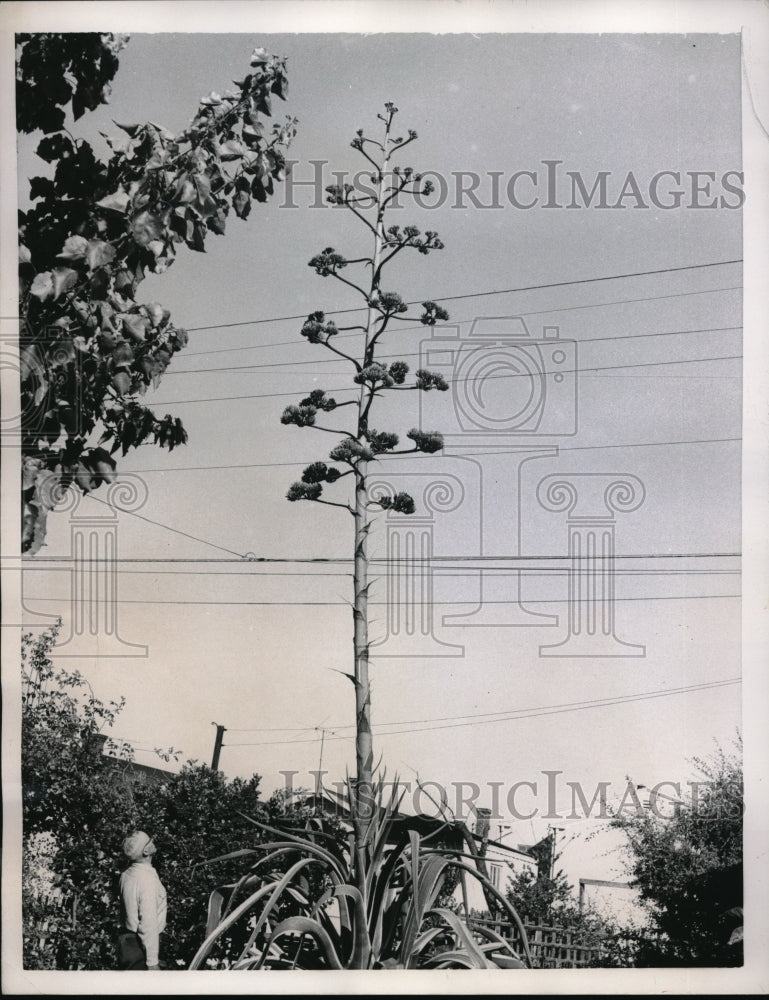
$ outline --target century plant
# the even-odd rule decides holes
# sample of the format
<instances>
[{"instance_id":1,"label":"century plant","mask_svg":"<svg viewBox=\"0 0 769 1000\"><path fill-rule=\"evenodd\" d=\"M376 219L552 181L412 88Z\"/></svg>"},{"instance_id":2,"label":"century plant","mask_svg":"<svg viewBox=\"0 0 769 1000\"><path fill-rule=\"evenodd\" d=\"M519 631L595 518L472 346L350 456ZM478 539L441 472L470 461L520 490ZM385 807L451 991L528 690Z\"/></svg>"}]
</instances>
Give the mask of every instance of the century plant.
<instances>
[{"instance_id":1,"label":"century plant","mask_svg":"<svg viewBox=\"0 0 769 1000\"><path fill-rule=\"evenodd\" d=\"M415 820L398 814L402 793L394 781L388 796L382 776L372 790L373 814L365 824L355 814L353 781L335 804L348 819L352 835L345 836L344 825L332 833L322 817L309 819L305 829L283 830L252 819L265 842L213 859L209 864L249 858L249 866L237 882L219 886L210 896L206 937L188 968L224 967L236 970L275 970L302 969L337 970L454 968L515 969L533 966L525 929L515 909L482 873L472 838L464 825L447 819L430 834L420 834ZM493 898L515 930L511 941L489 928L470 929L466 920L441 900L442 890L451 871L458 870L464 893L468 877L479 881L488 898ZM365 848L365 861L361 867L361 843Z\"/></svg>"},{"instance_id":2,"label":"century plant","mask_svg":"<svg viewBox=\"0 0 769 1000\"><path fill-rule=\"evenodd\" d=\"M367 136L360 128L351 144L371 166L372 192L363 192L348 184L327 186L328 202L349 211L366 230L370 241L370 254L349 259L329 246L308 262L321 277L333 277L361 297L365 306L365 321L360 325L338 326L321 312L310 313L300 332L311 344L321 346L350 364L357 397L340 403L321 389L315 389L297 404L286 407L281 422L343 435L328 456L334 464L318 461L305 468L300 481L293 484L286 495L289 502L302 500L337 506L348 511L354 519L353 614L354 672L350 676L355 688L356 726L356 805L360 816L366 811L373 777L373 756L369 665L368 602L369 576L368 543L372 512L390 509L406 515L415 512L414 500L406 493L370 496L367 480L369 464L381 456L437 452L444 446L441 434L413 428L406 433L412 447L398 449L399 437L396 432L376 428L373 422L374 403L384 394L412 390L448 390L448 385L440 375L420 368L409 381L409 365L401 359L382 364L376 357L384 335L395 321L415 321L399 293L382 288L384 268L405 250L425 255L444 247L436 232L428 230L423 234L414 226L385 225L386 214L399 197L429 195L433 185L410 167L391 165L393 157L418 138L412 129L404 136L394 134L393 124L398 108L387 102L384 113L377 116L382 124L379 138ZM354 407L355 416L346 430L333 429L319 423L318 418L347 406ZM420 322L428 327L448 319L448 313L433 301L423 301ZM352 497L342 501L326 499L325 486L342 481L351 476ZM343 332L357 338L358 350L339 348L337 337ZM356 269L361 276L354 281L348 269Z\"/></svg>"},{"instance_id":3,"label":"century plant","mask_svg":"<svg viewBox=\"0 0 769 1000\"><path fill-rule=\"evenodd\" d=\"M418 137L414 131L398 137L392 127L398 109L387 103L376 139L359 130L351 144L371 166L372 191L363 192L348 184L327 187L328 201L350 212L369 234L370 255L348 258L330 246L308 262L319 276L335 278L364 299L365 319L360 325L338 326L322 312L310 313L300 332L311 344L323 347L350 365L355 398L339 402L320 387L283 411L282 422L340 435L325 461L314 461L288 490L287 499L332 505L347 511L354 521L353 615L354 671L348 675L355 688L356 771L339 803L343 822L330 832L322 814L309 817L304 829L281 830L252 820L260 833L272 835L268 841L215 860L254 859L238 882L221 886L210 897L208 933L190 968L222 964L233 969L520 968L531 963L525 931L515 910L491 883L467 826L445 815L427 834L419 818L400 815L397 780L387 797L383 775L374 776L369 667L368 599L369 581L368 539L374 516L385 509L411 515L416 503L406 492L373 494L368 478L369 464L384 456L437 452L444 446L440 433L413 428L406 433L412 447L399 448L399 434L374 424L375 403L386 394L403 391L445 391L449 387L441 375L420 368L411 379L405 360L378 361L377 350L394 321L414 321L402 296L381 286L384 267L405 250L425 255L444 247L436 232L385 224L385 217L400 196L428 196L433 186L410 167L390 166L394 156ZM477 879L489 904L506 913L517 930L516 947L493 932L469 927L466 879ZM448 319L448 313L433 301L423 301L420 322L428 327ZM463 891L463 916L446 904L458 874ZM320 419L350 406L350 419L328 427ZM349 483L348 495L329 500L326 486ZM358 269L362 277L354 281L347 269ZM345 348L337 346L345 333Z\"/></svg>"}]
</instances>

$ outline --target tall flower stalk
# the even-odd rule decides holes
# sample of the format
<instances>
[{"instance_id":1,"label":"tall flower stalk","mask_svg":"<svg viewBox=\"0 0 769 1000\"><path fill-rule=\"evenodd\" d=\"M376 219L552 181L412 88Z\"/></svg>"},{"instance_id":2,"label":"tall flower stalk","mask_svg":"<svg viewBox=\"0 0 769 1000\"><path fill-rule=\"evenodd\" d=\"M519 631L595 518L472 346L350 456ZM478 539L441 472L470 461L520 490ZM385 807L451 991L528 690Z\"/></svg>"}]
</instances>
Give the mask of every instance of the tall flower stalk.
<instances>
[{"instance_id":1,"label":"tall flower stalk","mask_svg":"<svg viewBox=\"0 0 769 1000\"><path fill-rule=\"evenodd\" d=\"M393 164L396 155L418 138L414 130L397 136L393 125L398 109L390 102L377 117L381 123L378 136L369 136L359 129L351 144L370 165L372 189L361 192L348 183L326 187L328 201L350 212L365 229L371 245L370 255L349 259L329 246L309 262L319 276L334 278L357 293L365 301L365 324L339 327L321 312L310 313L301 332L310 343L319 344L351 365L353 382L359 387L357 398L340 403L319 389L284 411L281 422L343 435L329 455L334 465L316 461L305 469L300 482L292 484L286 498L335 505L347 510L354 520L353 615L354 672L356 735L356 777L354 801L358 818L365 825L371 814L374 763L371 712L368 613L369 567L368 544L372 512L392 509L404 514L414 513L414 500L407 494L370 496L367 482L370 463L381 456L436 452L444 446L441 434L412 428L407 434L412 447L399 448L399 434L371 426L375 401L389 392L447 390L449 386L440 375L421 369L409 380L409 366L400 359L384 365L377 360L377 351L386 332L398 321L415 322L399 293L382 289L386 266L405 250L425 255L444 248L436 232L386 224L386 215L400 197L429 195L433 186L411 168ZM355 406L355 418L350 429L336 429L318 424L317 417L345 406ZM325 498L324 487L352 476L353 498L340 502ZM448 313L433 301L422 302L421 324L431 326L448 318ZM342 332L359 336L356 354L337 347L336 338ZM363 278L351 278L349 269Z\"/></svg>"}]
</instances>

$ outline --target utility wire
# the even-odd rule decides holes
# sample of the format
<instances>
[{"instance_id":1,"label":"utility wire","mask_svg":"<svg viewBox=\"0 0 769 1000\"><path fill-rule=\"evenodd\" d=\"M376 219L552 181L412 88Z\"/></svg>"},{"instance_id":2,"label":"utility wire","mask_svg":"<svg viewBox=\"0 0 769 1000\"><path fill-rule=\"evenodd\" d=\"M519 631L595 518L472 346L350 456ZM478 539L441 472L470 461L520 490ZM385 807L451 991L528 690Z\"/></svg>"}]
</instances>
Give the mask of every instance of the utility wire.
<instances>
[{"instance_id":1,"label":"utility wire","mask_svg":"<svg viewBox=\"0 0 769 1000\"><path fill-rule=\"evenodd\" d=\"M615 365L582 367L571 369L560 368L552 371L544 370L538 373L542 375L559 374L577 374L582 375L588 372L598 372L625 369L647 368L742 359L742 354L650 362L638 362ZM262 393L217 397L207 397L177 400L152 401L154 406L171 406L185 404L275 398L297 395L302 390L295 390L275 393ZM485 380L501 378L532 378L531 372L513 372L515 373L492 374L485 376ZM357 391L359 387L355 385L325 389L329 393L334 392ZM464 378L452 378L452 384L476 381L476 377L468 376ZM714 377L695 375L676 376L682 378Z\"/></svg>"},{"instance_id":2,"label":"utility wire","mask_svg":"<svg viewBox=\"0 0 769 1000\"><path fill-rule=\"evenodd\" d=\"M235 563L240 565L253 564L309 564L313 565L348 564L353 561L352 557L258 557L247 554L234 559L178 557L146 557L84 558L78 559L78 563L106 563L110 565L121 563ZM570 561L590 558L586 556L488 556L433 556L429 559L420 559L420 564L429 563L433 564L471 562L475 563L508 561L513 569L517 568L515 564L530 561L547 561L557 558ZM741 558L741 552L733 552L616 554L611 557L613 562L637 559L686 559ZM49 557L23 557L22 562L32 569L42 563L59 562L72 563L73 556L53 556ZM395 561L384 557L380 558L372 557L369 561L372 566Z\"/></svg>"},{"instance_id":3,"label":"utility wire","mask_svg":"<svg viewBox=\"0 0 769 1000\"><path fill-rule=\"evenodd\" d=\"M225 601L203 600L163 600L108 598L89 598L89 604L120 604L192 606L228 606L271 607L351 607L351 602L343 600L335 601ZM741 599L742 594L719 594L697 595L686 595L663 597L657 596L621 598L616 596L614 600L619 603L640 602L712 600ZM521 602L525 605L536 605L569 604L573 602L569 599L525 599ZM430 607L454 607L478 602L473 600L455 600L451 601L432 601ZM68 603L72 598L68 596L63 598L51 597L27 597L29 601L39 602ZM517 600L483 600L483 606L517 604ZM369 607L389 607L389 601L369 601Z\"/></svg>"},{"instance_id":4,"label":"utility wire","mask_svg":"<svg viewBox=\"0 0 769 1000\"><path fill-rule=\"evenodd\" d=\"M311 359L298 361L279 361L208 368L171 370L164 373L164 379L170 375L185 375L209 373L241 371L247 373L259 370L308 365L314 366L339 363L338 358ZM588 338L577 342L580 348L601 342L644 339L653 337L678 336L693 334L740 331L744 328L740 325L723 327L682 330ZM377 355L377 360L384 360L421 357L421 351L408 351ZM516 341L515 346L531 346L525 341ZM334 372L331 374L346 374L343 372ZM561 343L572 343L568 339Z\"/></svg>"},{"instance_id":5,"label":"utility wire","mask_svg":"<svg viewBox=\"0 0 769 1000\"><path fill-rule=\"evenodd\" d=\"M536 290L548 289L639 277L706 269L743 263L742 257L733 260L709 262L705 263L610 275L523 286L512 288L444 296L438 296L441 302L487 297ZM306 314L293 315L253 319L244 321L187 328L188 332L197 332L222 329L240 326L307 319ZM335 310L327 315L340 315L365 311L366 306ZM422 299L409 301L406 305L421 305Z\"/></svg>"},{"instance_id":6,"label":"utility wire","mask_svg":"<svg viewBox=\"0 0 769 1000\"><path fill-rule=\"evenodd\" d=\"M574 305L541 310L532 310L516 313L522 317L527 317L588 309L599 309L616 305L631 304L674 298L717 293L727 291L742 291L742 285L690 291L670 293L659 295ZM238 352L287 346L294 346L301 342L294 339L290 340L243 346L189 352L184 350L183 358L208 355ZM425 329L422 325L410 327L399 327L399 332ZM453 321L450 325L460 325L474 322L472 317L471 319ZM356 334L340 333L337 337L352 337Z\"/></svg>"},{"instance_id":7,"label":"utility wire","mask_svg":"<svg viewBox=\"0 0 769 1000\"><path fill-rule=\"evenodd\" d=\"M284 577L309 579L322 578L352 579L353 572L329 571L308 573L307 571L282 571L265 569L253 570L223 570L219 571L191 569L187 570L143 570L121 569L121 576L130 575L143 575L160 576L169 575L190 576L220 576L234 578L248 577L263 578ZM700 569L674 569L670 570L650 569L630 569L612 568L613 575L626 577L637 576L742 576L742 570ZM566 567L546 566L518 566L508 571L503 570L495 571L484 570L484 579L492 578L505 579L512 573L525 572L528 578L550 574L563 574ZM459 579L477 579L476 572L471 570L462 572L451 572L452 577ZM572 556L557 557L564 562L572 562Z\"/></svg>"},{"instance_id":8,"label":"utility wire","mask_svg":"<svg viewBox=\"0 0 769 1000\"><path fill-rule=\"evenodd\" d=\"M233 550L160 522L154 520L135 511L130 511L117 507L98 497L92 495L90 498L108 507L116 512L127 513L134 517L179 535L193 540L236 556L242 555L236 551Z\"/></svg>"},{"instance_id":9,"label":"utility wire","mask_svg":"<svg viewBox=\"0 0 769 1000\"><path fill-rule=\"evenodd\" d=\"M740 677L722 681L705 683L682 688L656 691L579 704L573 707L552 708L498 718L488 719L475 719L470 721L384 732L375 727L377 738L458 728L515 721L552 715L557 715L586 710L608 707L649 700L680 694L716 689L741 683ZM317 743L319 738L293 739L243 743L226 744L229 748L295 744L306 743ZM338 735L328 739L341 740L349 740L350 736Z\"/></svg>"},{"instance_id":10,"label":"utility wire","mask_svg":"<svg viewBox=\"0 0 769 1000\"><path fill-rule=\"evenodd\" d=\"M653 695L682 693L700 689L700 684L673 688L666 688L624 696L610 696L606 698L581 700L573 702L516 709L510 709L494 712L472 713L450 716L399 720L377 723L377 727L412 725L418 725L437 722L451 722L461 720L492 718L535 712L590 706L599 706L605 703L613 703L616 697L634 698L639 696L648 697ZM306 727L256 727L241 729L228 728L228 732L304 732L316 727L308 726ZM741 677L703 683L707 685L725 685L741 682ZM348 730L356 728L354 724L338 724L333 727L337 730Z\"/></svg>"},{"instance_id":11,"label":"utility wire","mask_svg":"<svg viewBox=\"0 0 769 1000\"><path fill-rule=\"evenodd\" d=\"M559 452L572 451L585 451L627 448L662 447L741 442L741 437L697 439L676 441L646 442L631 442L625 443L576 446L558 446ZM285 462L246 463L240 464L150 468L130 470L130 474L139 474L190 471L228 470L259 468L272 468L305 466L311 464L314 460L309 458L303 461ZM506 451L499 449L492 452L473 452L472 457L489 454L498 455L509 454ZM514 453L514 447L511 447L510 454ZM384 455L378 458L388 458Z\"/></svg>"}]
</instances>

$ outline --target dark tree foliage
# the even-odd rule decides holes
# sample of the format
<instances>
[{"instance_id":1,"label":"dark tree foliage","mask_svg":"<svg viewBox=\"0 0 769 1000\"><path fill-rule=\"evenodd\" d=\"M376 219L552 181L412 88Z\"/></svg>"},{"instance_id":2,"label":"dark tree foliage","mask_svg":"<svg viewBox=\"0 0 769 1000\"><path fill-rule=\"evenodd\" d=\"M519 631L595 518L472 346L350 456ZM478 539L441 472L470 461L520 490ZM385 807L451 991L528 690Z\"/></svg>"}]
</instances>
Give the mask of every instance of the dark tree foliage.
<instances>
[{"instance_id":1,"label":"dark tree foliage","mask_svg":"<svg viewBox=\"0 0 769 1000\"><path fill-rule=\"evenodd\" d=\"M618 815L611 823L626 834L628 870L646 905L657 937L642 944L638 963L648 966L729 966L742 964L742 916L743 892L742 843L743 789L741 741L728 752L719 748L710 759L694 759L699 772L697 780L689 783L690 793L669 815L660 807Z\"/></svg>"},{"instance_id":2,"label":"dark tree foliage","mask_svg":"<svg viewBox=\"0 0 769 1000\"><path fill-rule=\"evenodd\" d=\"M128 864L121 851L122 840L133 828L145 829L159 846L155 864L169 897L168 926L161 938L161 958L170 967L187 966L205 935L207 904L212 885L236 881L240 873L235 860L206 865L205 861L260 842L262 835L251 819L271 822L277 814L300 823L302 817L284 808L280 796L262 802L259 776L231 780L203 765L191 762L161 783L142 781L133 768L133 749L125 742L110 743L112 756L102 755L103 740L123 707L123 701L104 704L94 697L80 673L56 670L50 658L58 634L58 627L22 637L22 785L24 858L23 903L24 965L31 969L115 969L115 939L120 919L119 874Z\"/></svg>"},{"instance_id":3,"label":"dark tree foliage","mask_svg":"<svg viewBox=\"0 0 769 1000\"><path fill-rule=\"evenodd\" d=\"M29 133L39 130L47 134L64 129L65 112L68 106L75 120L109 99L112 81L119 67L118 55L131 36L109 33L63 33L17 34L16 117L18 132Z\"/></svg>"},{"instance_id":4,"label":"dark tree foliage","mask_svg":"<svg viewBox=\"0 0 769 1000\"><path fill-rule=\"evenodd\" d=\"M573 889L563 871L557 871L551 879L546 873L538 877L528 870L512 874L508 886L507 897L526 921L537 924L573 922L577 911Z\"/></svg>"},{"instance_id":5,"label":"dark tree foliage","mask_svg":"<svg viewBox=\"0 0 769 1000\"><path fill-rule=\"evenodd\" d=\"M118 125L122 137L105 137L112 154L102 160L90 144L62 126L71 65L93 102L107 61L101 35L31 37L21 46L19 60L20 89L41 98L46 132L36 154L51 166L50 175L30 179L31 208L19 215L20 347L22 435L22 551L35 554L45 542L47 512L54 508L62 488L72 485L88 493L116 476L115 455L149 442L171 449L188 438L180 420L169 414L159 418L141 399L158 384L174 355L185 347L187 336L161 304L137 299L138 288L147 273L162 274L174 261L180 246L204 253L208 234L223 235L230 212L245 220L254 201L265 202L286 170L283 152L295 133L294 119L266 128L263 119L272 115L272 99L287 96L285 62L259 48L252 53L249 72L230 90L203 98L189 126L175 135L155 123ZM91 106L77 86L72 98L73 114Z\"/></svg>"}]
</instances>

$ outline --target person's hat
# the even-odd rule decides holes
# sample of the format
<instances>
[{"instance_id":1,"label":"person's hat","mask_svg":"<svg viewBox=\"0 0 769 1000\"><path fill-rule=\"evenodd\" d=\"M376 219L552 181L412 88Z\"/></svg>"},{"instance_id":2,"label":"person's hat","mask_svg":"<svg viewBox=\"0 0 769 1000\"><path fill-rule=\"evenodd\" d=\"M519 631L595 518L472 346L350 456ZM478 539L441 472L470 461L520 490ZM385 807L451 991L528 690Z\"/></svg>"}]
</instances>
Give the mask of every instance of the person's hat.
<instances>
[{"instance_id":1,"label":"person's hat","mask_svg":"<svg viewBox=\"0 0 769 1000\"><path fill-rule=\"evenodd\" d=\"M151 838L143 831L135 831L126 838L123 843L123 851L128 858L134 861L141 859L147 847L151 842Z\"/></svg>"}]
</instances>

